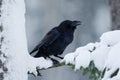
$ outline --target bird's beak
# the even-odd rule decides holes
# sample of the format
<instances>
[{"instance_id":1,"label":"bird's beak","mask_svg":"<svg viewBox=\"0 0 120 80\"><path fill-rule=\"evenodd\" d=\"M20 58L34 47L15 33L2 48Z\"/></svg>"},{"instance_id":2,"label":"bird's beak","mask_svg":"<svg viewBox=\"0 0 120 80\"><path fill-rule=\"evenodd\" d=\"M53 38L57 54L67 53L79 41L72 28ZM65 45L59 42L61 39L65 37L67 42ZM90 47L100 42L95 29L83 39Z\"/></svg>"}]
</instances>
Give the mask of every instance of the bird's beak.
<instances>
[{"instance_id":1,"label":"bird's beak","mask_svg":"<svg viewBox=\"0 0 120 80\"><path fill-rule=\"evenodd\" d=\"M72 26L76 26L81 25L81 21L73 21L72 24Z\"/></svg>"}]
</instances>

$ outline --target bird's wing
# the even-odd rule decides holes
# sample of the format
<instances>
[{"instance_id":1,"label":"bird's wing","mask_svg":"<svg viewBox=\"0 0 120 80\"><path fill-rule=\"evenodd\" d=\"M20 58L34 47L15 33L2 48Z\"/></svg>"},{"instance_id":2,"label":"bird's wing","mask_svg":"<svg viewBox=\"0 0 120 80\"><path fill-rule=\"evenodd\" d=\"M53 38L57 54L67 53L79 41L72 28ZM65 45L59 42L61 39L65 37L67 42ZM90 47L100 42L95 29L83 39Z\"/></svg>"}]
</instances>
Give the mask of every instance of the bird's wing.
<instances>
[{"instance_id":1,"label":"bird's wing","mask_svg":"<svg viewBox=\"0 0 120 80\"><path fill-rule=\"evenodd\" d=\"M30 54L36 51L41 47L46 47L53 43L60 35L60 32L55 28L53 29L49 32L48 32L41 42L40 41L39 45L38 45L33 49L34 50L30 52Z\"/></svg>"},{"instance_id":2,"label":"bird's wing","mask_svg":"<svg viewBox=\"0 0 120 80\"><path fill-rule=\"evenodd\" d=\"M41 46L38 47L44 46L43 45L47 47L48 46L54 42L60 35L60 32L55 28L53 29L49 32L47 34L43 39L41 42Z\"/></svg>"}]
</instances>

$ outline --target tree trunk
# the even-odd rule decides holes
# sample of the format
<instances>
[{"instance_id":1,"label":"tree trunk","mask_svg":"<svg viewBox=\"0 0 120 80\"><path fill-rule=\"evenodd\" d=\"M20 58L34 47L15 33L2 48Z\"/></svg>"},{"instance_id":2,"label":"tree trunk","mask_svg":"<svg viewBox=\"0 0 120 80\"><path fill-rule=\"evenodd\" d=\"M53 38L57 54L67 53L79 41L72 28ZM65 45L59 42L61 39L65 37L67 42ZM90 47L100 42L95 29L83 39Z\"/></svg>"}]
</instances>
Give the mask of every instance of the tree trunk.
<instances>
[{"instance_id":1,"label":"tree trunk","mask_svg":"<svg viewBox=\"0 0 120 80\"><path fill-rule=\"evenodd\" d=\"M28 54L26 38L25 31L25 16L24 18L25 12L25 7L24 0L0 0L1 5L0 10L1 13L0 14L1 15L0 20L1 20L0 27L1 35L0 33L1 39L1 46L0 53L1 51L0 58L0 62L1 66L0 68L2 69L0 73L1 74L0 76L0 80L27 80L27 67L26 63L27 61L25 58Z\"/></svg>"},{"instance_id":2,"label":"tree trunk","mask_svg":"<svg viewBox=\"0 0 120 80\"><path fill-rule=\"evenodd\" d=\"M26 36L25 27L25 5L24 0L0 0L0 80L27 80L28 78L28 72L31 73L35 73L33 74L37 75L38 66L40 68L38 69L47 68L51 66L52 66L52 62L50 60L46 60L43 58L37 58L37 59L30 56L28 52Z\"/></svg>"},{"instance_id":3,"label":"tree trunk","mask_svg":"<svg viewBox=\"0 0 120 80\"><path fill-rule=\"evenodd\" d=\"M110 8L111 6L111 10L112 24L112 28L110 29L115 30L116 30L120 29L120 0L109 0Z\"/></svg>"}]
</instances>

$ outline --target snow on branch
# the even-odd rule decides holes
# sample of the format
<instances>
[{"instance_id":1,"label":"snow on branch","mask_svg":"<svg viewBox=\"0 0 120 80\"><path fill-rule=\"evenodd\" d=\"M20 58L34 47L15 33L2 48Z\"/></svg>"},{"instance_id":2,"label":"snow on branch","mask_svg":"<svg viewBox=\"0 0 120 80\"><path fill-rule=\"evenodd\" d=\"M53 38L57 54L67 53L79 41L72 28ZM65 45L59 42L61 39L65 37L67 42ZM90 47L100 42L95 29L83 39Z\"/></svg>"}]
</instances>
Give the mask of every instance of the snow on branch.
<instances>
[{"instance_id":1,"label":"snow on branch","mask_svg":"<svg viewBox=\"0 0 120 80\"><path fill-rule=\"evenodd\" d=\"M120 74L119 70L120 66L119 60L120 61L119 55L120 56L119 50L120 46L120 40L119 33L120 35L120 30L115 30L117 31L110 31L103 34L100 38L100 42L92 43L90 43L85 46L77 48L75 52L70 53L66 55L65 56L61 63L55 65L54 66L50 60L46 60L43 58L36 59L36 62L34 58L34 60L29 60L32 61L29 66L32 65L32 67L30 67L29 72L32 73L37 76L38 74L37 70L44 70L61 66L68 65L73 67L75 71L80 70L80 69L84 71L83 74L86 74L87 72L91 72L90 77L90 79L99 80L119 80L120 78ZM37 65L40 64L39 66ZM37 66L39 67L36 67Z\"/></svg>"},{"instance_id":2,"label":"snow on branch","mask_svg":"<svg viewBox=\"0 0 120 80\"><path fill-rule=\"evenodd\" d=\"M65 64L71 64L75 66L74 69L76 70L74 71L84 68L85 71L91 71L91 75L90 76L96 80L120 80L120 70L119 72L120 64L120 30L115 30L117 31L110 31L103 34L100 38L100 42L92 43L90 43L85 46L77 48L75 52L67 54L62 61L63 62L65 62ZM90 66L91 64L92 61L93 63L92 67Z\"/></svg>"},{"instance_id":3,"label":"snow on branch","mask_svg":"<svg viewBox=\"0 0 120 80\"><path fill-rule=\"evenodd\" d=\"M42 57L38 58L34 58L30 56L28 59L29 60L28 63L29 64L28 67L28 73L30 74L34 74L32 75L38 76L39 74L39 70L46 69L52 66L53 64L54 63L50 60L45 59Z\"/></svg>"}]
</instances>

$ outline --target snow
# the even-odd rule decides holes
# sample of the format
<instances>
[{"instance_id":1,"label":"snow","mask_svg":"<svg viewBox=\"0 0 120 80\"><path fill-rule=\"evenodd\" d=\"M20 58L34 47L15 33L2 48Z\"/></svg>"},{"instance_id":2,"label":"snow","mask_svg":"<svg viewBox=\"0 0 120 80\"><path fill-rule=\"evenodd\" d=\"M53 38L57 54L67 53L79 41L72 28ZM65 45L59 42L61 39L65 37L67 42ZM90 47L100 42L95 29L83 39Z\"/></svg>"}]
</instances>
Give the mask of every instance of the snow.
<instances>
[{"instance_id":1,"label":"snow","mask_svg":"<svg viewBox=\"0 0 120 80\"><path fill-rule=\"evenodd\" d=\"M63 63L61 62L65 62L65 64L74 64L75 57L78 55L75 53L70 53L66 55L65 55L64 59L60 62Z\"/></svg>"},{"instance_id":2,"label":"snow","mask_svg":"<svg viewBox=\"0 0 120 80\"><path fill-rule=\"evenodd\" d=\"M26 55L27 51L27 44L25 32L25 28L24 23L25 25L25 19L24 15L25 11L24 4L24 0L3 0L2 8L1 11L2 11L1 18L1 24L3 25L3 29L2 36L4 37L4 41L2 43L2 47L1 49L4 54L7 57L4 57L5 61L4 59L4 66L8 68L7 74L6 72L4 75L4 80L27 80L27 69L26 65L27 67L26 61L27 59L25 55Z\"/></svg>"},{"instance_id":3,"label":"snow","mask_svg":"<svg viewBox=\"0 0 120 80\"><path fill-rule=\"evenodd\" d=\"M42 57L38 58L29 57L30 59L29 58L30 61L28 67L29 74L30 73L32 73L37 76L38 74L36 70L36 68L41 69L46 69L52 66L53 64L53 62L51 60L47 59L47 60Z\"/></svg>"},{"instance_id":4,"label":"snow","mask_svg":"<svg viewBox=\"0 0 120 80\"><path fill-rule=\"evenodd\" d=\"M85 68L88 67L89 64L91 60L91 54L90 56L91 53L94 49L95 45L92 43L87 44L86 46L82 47L76 49L75 53L79 53L78 54L75 59L75 71L80 69L81 66Z\"/></svg>"},{"instance_id":5,"label":"snow","mask_svg":"<svg viewBox=\"0 0 120 80\"><path fill-rule=\"evenodd\" d=\"M102 44L103 42L103 44L112 46L116 44L120 41L120 36L119 38L120 31L118 30L114 30L116 31L111 31L104 33L100 38Z\"/></svg>"},{"instance_id":6,"label":"snow","mask_svg":"<svg viewBox=\"0 0 120 80\"><path fill-rule=\"evenodd\" d=\"M106 71L104 77L103 76L102 80L120 80L120 71L117 72L119 73L115 76L111 78L110 76L118 69L120 68L120 30L116 30L114 31L110 31L103 34L100 38L100 42L92 43L87 44L86 46L80 47L75 50L76 51L66 55L65 56L63 60L66 64L70 63L74 65L75 65L75 70L79 70L81 68L79 67L84 67L84 68L88 67L91 61L93 61L95 65L96 68L98 68L98 70L103 71L106 67Z\"/></svg>"},{"instance_id":7,"label":"snow","mask_svg":"<svg viewBox=\"0 0 120 80\"><path fill-rule=\"evenodd\" d=\"M79 54L75 59L75 71L79 69L80 69L81 66L85 68L89 65L91 59L90 56L90 52L86 50L79 49Z\"/></svg>"},{"instance_id":8,"label":"snow","mask_svg":"<svg viewBox=\"0 0 120 80\"><path fill-rule=\"evenodd\" d=\"M120 52L119 54L120 46L120 41L119 43L112 47L108 55L108 59L106 61L105 67L106 65L108 68L115 67L120 67L120 63L119 65L120 61L119 63L120 59ZM116 62L116 60L117 60L117 61Z\"/></svg>"},{"instance_id":9,"label":"snow","mask_svg":"<svg viewBox=\"0 0 120 80\"><path fill-rule=\"evenodd\" d=\"M106 61L105 67L107 67L107 69L111 69L105 73L107 74L105 75L103 80L106 80L108 77L109 79L109 77L112 73L113 72L119 68L120 68L120 55L119 51L120 45L120 41L119 43L112 47L109 53L108 58ZM113 77L114 78L109 80L120 80L120 71L117 76ZM119 75L119 76L118 77L118 75Z\"/></svg>"},{"instance_id":10,"label":"snow","mask_svg":"<svg viewBox=\"0 0 120 80\"><path fill-rule=\"evenodd\" d=\"M96 48L96 50L95 51L91 53L91 57L94 62L95 66L100 70L102 71L105 67L106 66L102 66L105 64L105 61L109 52L110 49L111 48L106 45L101 45L100 47Z\"/></svg>"}]
</instances>

